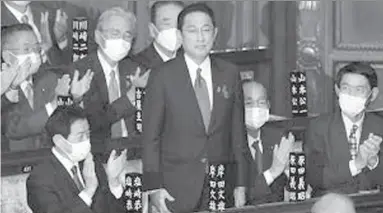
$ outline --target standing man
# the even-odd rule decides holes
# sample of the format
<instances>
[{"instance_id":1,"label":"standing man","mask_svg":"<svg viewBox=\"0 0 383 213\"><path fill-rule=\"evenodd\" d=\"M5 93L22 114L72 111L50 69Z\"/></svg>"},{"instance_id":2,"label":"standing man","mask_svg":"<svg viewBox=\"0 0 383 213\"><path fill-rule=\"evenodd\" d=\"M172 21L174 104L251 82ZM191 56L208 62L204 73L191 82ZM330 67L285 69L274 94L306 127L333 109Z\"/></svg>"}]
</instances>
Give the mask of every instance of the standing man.
<instances>
[{"instance_id":1,"label":"standing man","mask_svg":"<svg viewBox=\"0 0 383 213\"><path fill-rule=\"evenodd\" d=\"M244 159L241 151L246 145L246 141L242 87L240 81L239 71L234 65L209 55L218 32L215 21L213 11L206 4L196 3L186 7L178 16L178 28L182 33L184 54L178 56L174 59L155 69L149 79L144 108L143 127L143 146L144 190L151 190L151 200L154 206L161 212L175 212L179 213L205 210L208 209L209 191L207 169L209 165L220 163L226 165L235 164L237 173L229 175L235 176L236 186L245 186L245 180L243 168ZM244 192L235 199L245 200Z\"/></svg>"},{"instance_id":2,"label":"standing man","mask_svg":"<svg viewBox=\"0 0 383 213\"><path fill-rule=\"evenodd\" d=\"M139 77L140 71L136 63L127 58L122 60L130 51L136 28L136 19L134 15L119 7L113 7L103 12L99 18L95 32L95 40L98 45L97 51L74 63L74 80L79 76L76 70L82 71L81 76L88 70L95 72L90 87L89 92L82 96L73 94L75 100L82 101L83 106L89 117L89 121L91 130L92 152L97 156L102 157L104 153L108 151L108 145L111 139L122 138L126 138L134 135L135 127L134 129L135 97L135 86L141 87L145 87L150 71ZM127 77L134 74L136 74L128 79Z\"/></svg>"},{"instance_id":3,"label":"standing man","mask_svg":"<svg viewBox=\"0 0 383 213\"><path fill-rule=\"evenodd\" d=\"M155 1L151 7L150 10L151 23L149 23L149 31L151 36L154 39L151 45L139 53L133 59L138 62L143 66L147 68L152 69L157 66L171 59L175 58L177 51L180 47L182 42L180 33L177 27L177 18L179 14L184 7L184 3L181 1Z\"/></svg>"},{"instance_id":4,"label":"standing man","mask_svg":"<svg viewBox=\"0 0 383 213\"><path fill-rule=\"evenodd\" d=\"M369 64L360 62L353 62L341 68L336 77L335 91L338 98L340 108L334 113L326 115L322 115L314 120L310 121L306 134L305 145L305 150L307 157L307 175L308 183L312 186L314 196L320 196L330 190L348 194L373 189L382 184L382 179L383 165L382 167L383 155L380 151L383 131L383 122L382 118L372 113L366 113L366 107L378 97L378 81L376 72Z\"/></svg>"}]
</instances>

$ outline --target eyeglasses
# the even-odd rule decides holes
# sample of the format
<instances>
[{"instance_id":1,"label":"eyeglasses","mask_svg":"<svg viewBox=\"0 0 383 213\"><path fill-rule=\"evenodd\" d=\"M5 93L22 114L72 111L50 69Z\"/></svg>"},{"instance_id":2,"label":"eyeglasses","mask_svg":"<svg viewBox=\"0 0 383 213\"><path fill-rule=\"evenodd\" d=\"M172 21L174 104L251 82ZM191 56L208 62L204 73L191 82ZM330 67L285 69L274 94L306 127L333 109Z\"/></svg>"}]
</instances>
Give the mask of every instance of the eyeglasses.
<instances>
[{"instance_id":1,"label":"eyeglasses","mask_svg":"<svg viewBox=\"0 0 383 213\"><path fill-rule=\"evenodd\" d=\"M107 38L115 39L119 39L121 38L127 41L131 41L134 37L133 33L129 32L124 32L123 34L120 30L116 29L101 29L101 30Z\"/></svg>"},{"instance_id":2,"label":"eyeglasses","mask_svg":"<svg viewBox=\"0 0 383 213\"><path fill-rule=\"evenodd\" d=\"M269 103L268 100L263 99L261 100L256 100L248 99L250 100L245 100L245 105L248 106L253 106L258 107L267 108L269 107Z\"/></svg>"},{"instance_id":3,"label":"eyeglasses","mask_svg":"<svg viewBox=\"0 0 383 213\"><path fill-rule=\"evenodd\" d=\"M200 32L204 33L209 34L213 33L214 29L213 27L207 26L205 27L203 27L199 29L194 27L190 27L183 29L183 31L188 33L191 34L198 34Z\"/></svg>"},{"instance_id":4,"label":"eyeglasses","mask_svg":"<svg viewBox=\"0 0 383 213\"><path fill-rule=\"evenodd\" d=\"M370 92L370 89L364 86L353 86L345 84L340 85L340 88L339 88L342 93L353 94L357 96L364 96Z\"/></svg>"}]
</instances>

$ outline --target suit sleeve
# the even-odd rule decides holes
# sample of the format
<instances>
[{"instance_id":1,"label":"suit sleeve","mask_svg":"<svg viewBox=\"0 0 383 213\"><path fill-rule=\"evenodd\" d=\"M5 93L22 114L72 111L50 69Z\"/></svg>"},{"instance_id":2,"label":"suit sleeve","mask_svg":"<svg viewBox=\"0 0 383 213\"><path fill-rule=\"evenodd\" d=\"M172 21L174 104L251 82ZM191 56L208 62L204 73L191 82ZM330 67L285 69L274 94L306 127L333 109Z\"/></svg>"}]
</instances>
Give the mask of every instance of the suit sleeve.
<instances>
[{"instance_id":1,"label":"suit sleeve","mask_svg":"<svg viewBox=\"0 0 383 213\"><path fill-rule=\"evenodd\" d=\"M237 177L236 186L246 186L246 177L248 176L245 163L246 161L245 157L242 152L247 143L247 139L246 134L244 118L244 105L242 85L241 84L239 71L237 71L236 74L234 97L234 103L232 111L232 130L231 139L236 167Z\"/></svg>"},{"instance_id":2,"label":"suit sleeve","mask_svg":"<svg viewBox=\"0 0 383 213\"><path fill-rule=\"evenodd\" d=\"M249 190L251 197L248 198L251 205L254 205L262 203L271 202L276 202L281 201L283 200L284 192L284 187L287 179L285 175L283 174L276 178L273 183L269 186L267 184L265 178L263 174L261 174L256 176L255 183Z\"/></svg>"},{"instance_id":3,"label":"suit sleeve","mask_svg":"<svg viewBox=\"0 0 383 213\"><path fill-rule=\"evenodd\" d=\"M27 201L29 206L33 212L46 213L94 213L80 198L74 198L70 204L62 202L59 198L57 193L52 187L53 183L45 181L41 181L45 178L32 175L27 179Z\"/></svg>"},{"instance_id":4,"label":"suit sleeve","mask_svg":"<svg viewBox=\"0 0 383 213\"><path fill-rule=\"evenodd\" d=\"M143 109L143 172L143 184L144 190L150 190L162 188L162 176L160 168L160 157L161 137L165 114L166 112L164 75L160 70L153 70L149 78L146 90Z\"/></svg>"},{"instance_id":5,"label":"suit sleeve","mask_svg":"<svg viewBox=\"0 0 383 213\"><path fill-rule=\"evenodd\" d=\"M315 124L319 120L312 120L307 129L305 143L305 151L307 158L307 180L313 189L314 196L319 192L324 190L341 188L350 184L354 180L349 169L349 161L345 160L340 162L336 162L328 160L328 154L326 150L325 139L325 135L320 133L319 131L327 127L322 127Z\"/></svg>"}]
</instances>

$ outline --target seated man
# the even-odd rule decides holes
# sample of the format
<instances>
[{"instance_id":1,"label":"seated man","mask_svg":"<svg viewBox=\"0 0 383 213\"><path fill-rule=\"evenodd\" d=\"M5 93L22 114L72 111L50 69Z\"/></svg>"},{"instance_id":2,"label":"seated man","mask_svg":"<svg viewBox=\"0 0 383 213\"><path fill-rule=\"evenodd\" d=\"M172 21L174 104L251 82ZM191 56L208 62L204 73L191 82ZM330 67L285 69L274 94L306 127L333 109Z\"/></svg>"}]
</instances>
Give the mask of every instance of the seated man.
<instances>
[{"instance_id":1,"label":"seated man","mask_svg":"<svg viewBox=\"0 0 383 213\"><path fill-rule=\"evenodd\" d=\"M154 39L151 45L132 58L136 61L148 69L152 69L175 57L178 50L181 46L182 40L181 36L177 28L177 18L184 6L184 3L181 1L155 1L150 8L150 13L151 23L149 23L149 31L151 36Z\"/></svg>"},{"instance_id":2,"label":"seated man","mask_svg":"<svg viewBox=\"0 0 383 213\"><path fill-rule=\"evenodd\" d=\"M103 12L99 18L95 32L95 40L98 45L97 51L80 60L76 61L73 68L75 79L77 74L76 70L80 70L82 76L88 70L94 71L94 78L91 82L89 92L83 96L80 94L73 94L75 99L82 100L83 106L89 117L91 132L92 151L96 156L105 159L103 154L108 151L111 139L131 137L135 135L134 115L136 110L135 105L135 86L141 87L145 87L150 71L140 76L140 71L139 66L128 58L123 59L130 51L136 28L136 19L133 13L126 11L119 7L114 7ZM135 73L132 77L129 76Z\"/></svg>"},{"instance_id":3,"label":"seated man","mask_svg":"<svg viewBox=\"0 0 383 213\"><path fill-rule=\"evenodd\" d=\"M287 181L287 178L284 172L288 165L289 157L289 153L293 150L293 146L295 141L293 134L289 133L288 137L283 137L284 131L276 128L262 127L269 118L269 103L266 90L261 84L254 81L245 81L243 85L245 108L245 120L247 129L248 145L244 152L248 163L247 171L249 171L247 185L248 189L247 198L247 203L253 205L261 203L284 201L284 187Z\"/></svg>"},{"instance_id":4,"label":"seated man","mask_svg":"<svg viewBox=\"0 0 383 213\"><path fill-rule=\"evenodd\" d=\"M41 65L40 47L35 34L31 26L27 24L17 24L4 28L1 33L2 50L2 56L7 66L12 66L21 65L26 66L28 72L17 76L15 80L19 86L9 89L18 94L19 99L17 103L9 107L2 115L2 125L5 129L4 133L9 140L9 147L12 151L16 151L40 148L43 146L47 146L44 131L44 126L49 116L57 106L57 96L62 95L66 96L71 88L69 76L66 75L58 80L59 76L49 70L44 69ZM79 81L74 81L75 85L71 92L78 94L83 94L89 89L83 80L88 78L84 78ZM4 97L9 99L9 96Z\"/></svg>"},{"instance_id":5,"label":"seated man","mask_svg":"<svg viewBox=\"0 0 383 213\"><path fill-rule=\"evenodd\" d=\"M378 154L381 147L383 128L383 119L372 113L366 113L366 107L378 97L378 83L376 71L367 63L353 62L339 69L336 78L335 90L339 103L339 108L333 113L322 115L315 119L310 121L307 130L304 148L307 156L307 180L313 189L313 196L319 196L325 193L329 190L344 193L356 193L360 191L375 189L377 184L382 184L381 178L376 178L382 176L382 153Z\"/></svg>"},{"instance_id":6,"label":"seated man","mask_svg":"<svg viewBox=\"0 0 383 213\"><path fill-rule=\"evenodd\" d=\"M329 193L321 197L313 206L311 210L311 213L356 213L356 212L353 201L348 197L345 195L333 193Z\"/></svg>"},{"instance_id":7,"label":"seated man","mask_svg":"<svg viewBox=\"0 0 383 213\"><path fill-rule=\"evenodd\" d=\"M82 108L74 106L59 106L48 120L46 125L46 129L54 145L52 149L52 153L48 159L33 170L27 180L27 198L28 204L32 211L41 213L66 212L81 213L92 212L107 213L111 212L115 213L124 212L124 203L121 198L123 191L123 187L119 178L126 164L126 150L122 151L121 155L117 157L115 151L112 152L104 169L102 164L94 159L90 151L91 147L89 133L89 124L85 114Z\"/></svg>"}]
</instances>

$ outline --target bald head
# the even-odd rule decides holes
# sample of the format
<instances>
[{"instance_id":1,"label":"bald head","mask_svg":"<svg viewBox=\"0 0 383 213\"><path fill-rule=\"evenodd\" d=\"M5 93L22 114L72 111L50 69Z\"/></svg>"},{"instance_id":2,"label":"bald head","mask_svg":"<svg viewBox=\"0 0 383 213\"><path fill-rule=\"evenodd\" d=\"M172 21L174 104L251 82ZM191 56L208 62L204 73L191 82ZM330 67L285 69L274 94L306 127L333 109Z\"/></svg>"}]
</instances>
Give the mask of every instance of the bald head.
<instances>
[{"instance_id":1,"label":"bald head","mask_svg":"<svg viewBox=\"0 0 383 213\"><path fill-rule=\"evenodd\" d=\"M243 90L244 96L245 106L252 106L256 105L257 102L264 102L266 101L268 103L267 91L265 87L261 84L255 81L247 81L243 83Z\"/></svg>"},{"instance_id":2,"label":"bald head","mask_svg":"<svg viewBox=\"0 0 383 213\"><path fill-rule=\"evenodd\" d=\"M355 208L353 202L348 196L340 194L333 193L329 193L320 198L314 205L311 210L312 213L356 213Z\"/></svg>"}]
</instances>

